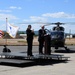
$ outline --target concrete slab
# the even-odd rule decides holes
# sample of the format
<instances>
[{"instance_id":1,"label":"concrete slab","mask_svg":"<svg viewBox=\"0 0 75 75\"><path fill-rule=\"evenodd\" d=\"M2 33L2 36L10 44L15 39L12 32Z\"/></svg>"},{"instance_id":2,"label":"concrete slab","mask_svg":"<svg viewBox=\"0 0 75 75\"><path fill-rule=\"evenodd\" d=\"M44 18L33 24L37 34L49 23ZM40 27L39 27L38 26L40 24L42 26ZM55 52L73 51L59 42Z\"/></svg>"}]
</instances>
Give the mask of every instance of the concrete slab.
<instances>
[{"instance_id":1,"label":"concrete slab","mask_svg":"<svg viewBox=\"0 0 75 75\"><path fill-rule=\"evenodd\" d=\"M0 75L75 75L75 52L71 53L54 53L57 54L64 54L64 56L70 57L69 61L65 62L60 62L58 63L56 62L52 64L42 65L37 65L26 67L21 68L23 67L17 67L4 65L0 65ZM72 47L71 45L71 49L74 50L75 50L75 47ZM69 46L69 48L70 48L70 47Z\"/></svg>"}]
</instances>

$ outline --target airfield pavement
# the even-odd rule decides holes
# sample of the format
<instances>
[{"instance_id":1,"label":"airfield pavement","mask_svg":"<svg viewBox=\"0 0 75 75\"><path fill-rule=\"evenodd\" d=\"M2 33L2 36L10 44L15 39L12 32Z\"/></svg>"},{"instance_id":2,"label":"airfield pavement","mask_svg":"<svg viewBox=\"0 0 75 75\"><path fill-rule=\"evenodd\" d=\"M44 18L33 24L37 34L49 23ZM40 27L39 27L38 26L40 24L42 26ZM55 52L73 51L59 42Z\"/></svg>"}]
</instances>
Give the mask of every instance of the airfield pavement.
<instances>
[{"instance_id":1,"label":"airfield pavement","mask_svg":"<svg viewBox=\"0 0 75 75\"><path fill-rule=\"evenodd\" d=\"M63 48L58 50L55 52L53 51L55 51L53 47L52 50L52 54L62 54L65 56L71 57L67 60L69 61L63 61L61 62L57 61L59 62L55 61L53 63L49 63L44 65L36 65L25 67L19 67L7 65L0 65L0 75L75 75L75 46L68 46L69 49L70 47L70 51L68 54ZM8 46L9 50L10 48L12 52L26 52L27 50L27 46ZM38 46L33 46L33 53L36 52L38 52ZM0 46L0 54L2 52L3 48L3 46Z\"/></svg>"}]
</instances>

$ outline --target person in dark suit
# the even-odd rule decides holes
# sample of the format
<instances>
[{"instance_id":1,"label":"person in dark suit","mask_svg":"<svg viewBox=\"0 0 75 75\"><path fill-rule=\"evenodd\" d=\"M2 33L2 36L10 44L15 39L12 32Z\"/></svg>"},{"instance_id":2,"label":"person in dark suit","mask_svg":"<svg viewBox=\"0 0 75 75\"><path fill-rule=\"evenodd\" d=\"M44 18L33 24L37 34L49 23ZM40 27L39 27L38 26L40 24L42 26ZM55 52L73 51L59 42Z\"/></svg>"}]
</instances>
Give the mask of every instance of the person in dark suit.
<instances>
[{"instance_id":1,"label":"person in dark suit","mask_svg":"<svg viewBox=\"0 0 75 75\"><path fill-rule=\"evenodd\" d=\"M29 25L28 26L28 27L26 31L27 37L27 42L28 46L27 53L28 56L33 56L32 51L32 46L34 33L34 30L31 30L31 27L33 26Z\"/></svg>"},{"instance_id":2,"label":"person in dark suit","mask_svg":"<svg viewBox=\"0 0 75 75\"><path fill-rule=\"evenodd\" d=\"M39 47L39 54L43 54L43 48L45 37L46 32L43 25L42 27L41 25L41 29L38 31L38 35Z\"/></svg>"}]
</instances>

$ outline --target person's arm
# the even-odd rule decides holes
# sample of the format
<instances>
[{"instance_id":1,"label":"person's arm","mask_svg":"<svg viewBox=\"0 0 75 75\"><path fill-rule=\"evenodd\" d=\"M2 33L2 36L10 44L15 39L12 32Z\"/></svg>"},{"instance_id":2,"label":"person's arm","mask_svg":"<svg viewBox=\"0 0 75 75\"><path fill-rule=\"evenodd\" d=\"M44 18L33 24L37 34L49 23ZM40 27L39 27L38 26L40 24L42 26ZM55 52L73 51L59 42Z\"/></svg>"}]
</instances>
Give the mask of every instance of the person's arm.
<instances>
[{"instance_id":1,"label":"person's arm","mask_svg":"<svg viewBox=\"0 0 75 75\"><path fill-rule=\"evenodd\" d=\"M31 35L31 31L27 29L26 32L27 36L30 36Z\"/></svg>"},{"instance_id":2,"label":"person's arm","mask_svg":"<svg viewBox=\"0 0 75 75\"><path fill-rule=\"evenodd\" d=\"M31 34L34 35L35 35L34 30L31 30Z\"/></svg>"},{"instance_id":3,"label":"person's arm","mask_svg":"<svg viewBox=\"0 0 75 75\"><path fill-rule=\"evenodd\" d=\"M42 38L42 32L41 28L38 32L38 40L39 42Z\"/></svg>"},{"instance_id":4,"label":"person's arm","mask_svg":"<svg viewBox=\"0 0 75 75\"><path fill-rule=\"evenodd\" d=\"M40 29L38 32L39 38L41 38L42 34Z\"/></svg>"}]
</instances>

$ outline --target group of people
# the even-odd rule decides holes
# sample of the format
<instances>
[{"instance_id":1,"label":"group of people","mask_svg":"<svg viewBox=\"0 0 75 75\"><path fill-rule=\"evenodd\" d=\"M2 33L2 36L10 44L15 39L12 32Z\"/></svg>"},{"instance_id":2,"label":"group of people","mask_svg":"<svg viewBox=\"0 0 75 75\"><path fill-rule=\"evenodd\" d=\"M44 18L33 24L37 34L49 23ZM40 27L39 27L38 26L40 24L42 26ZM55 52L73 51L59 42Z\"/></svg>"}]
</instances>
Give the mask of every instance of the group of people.
<instances>
[{"instance_id":1,"label":"group of people","mask_svg":"<svg viewBox=\"0 0 75 75\"><path fill-rule=\"evenodd\" d=\"M26 31L27 37L27 45L28 43L27 52L28 57L29 56L33 56L32 49L33 40L34 34L35 36L34 30L31 30L32 26L30 25L28 25L28 27ZM41 30L40 28L38 32L38 36L39 48L39 54L43 54L43 47L45 39L46 32L43 25L42 27L41 25Z\"/></svg>"},{"instance_id":2,"label":"group of people","mask_svg":"<svg viewBox=\"0 0 75 75\"><path fill-rule=\"evenodd\" d=\"M49 37L44 37L46 36L46 32L43 25L42 27L41 25L41 30L40 28L38 32L38 36L39 48L39 54L43 54L44 52L43 51L43 47L45 44L45 49L49 49L47 53L48 55L50 52L50 37L48 38ZM28 47L27 48L27 56L33 56L32 49L33 42L34 34L35 36L34 30L31 30L32 26L30 25L29 24L26 31L27 37L27 39L26 37ZM11 50L6 47L8 46L4 45L3 52L11 52ZM47 41L47 39L48 39L48 40ZM45 52L46 52L46 51L45 50Z\"/></svg>"}]
</instances>

